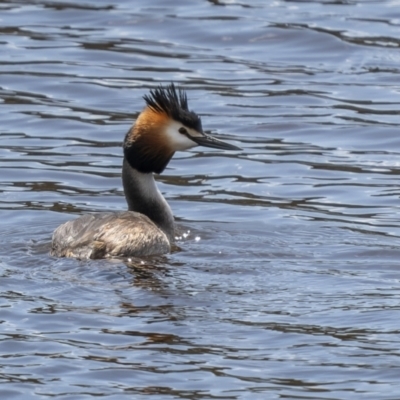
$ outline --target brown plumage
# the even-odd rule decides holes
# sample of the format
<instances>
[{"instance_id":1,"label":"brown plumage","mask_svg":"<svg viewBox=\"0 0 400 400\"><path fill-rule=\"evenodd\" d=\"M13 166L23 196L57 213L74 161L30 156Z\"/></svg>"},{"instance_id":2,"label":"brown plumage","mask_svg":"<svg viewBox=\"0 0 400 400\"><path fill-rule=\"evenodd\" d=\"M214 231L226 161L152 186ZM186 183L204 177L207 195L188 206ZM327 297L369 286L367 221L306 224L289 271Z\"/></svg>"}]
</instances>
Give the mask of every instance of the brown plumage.
<instances>
[{"instance_id":1,"label":"brown plumage","mask_svg":"<svg viewBox=\"0 0 400 400\"><path fill-rule=\"evenodd\" d=\"M131 166L141 172L145 173L150 172L161 173L164 169L174 154L175 151L170 143L165 140L165 131L171 118L163 111L156 111L147 106L141 113L136 121L135 125L128 131L123 145L125 157L129 160Z\"/></svg>"}]
</instances>

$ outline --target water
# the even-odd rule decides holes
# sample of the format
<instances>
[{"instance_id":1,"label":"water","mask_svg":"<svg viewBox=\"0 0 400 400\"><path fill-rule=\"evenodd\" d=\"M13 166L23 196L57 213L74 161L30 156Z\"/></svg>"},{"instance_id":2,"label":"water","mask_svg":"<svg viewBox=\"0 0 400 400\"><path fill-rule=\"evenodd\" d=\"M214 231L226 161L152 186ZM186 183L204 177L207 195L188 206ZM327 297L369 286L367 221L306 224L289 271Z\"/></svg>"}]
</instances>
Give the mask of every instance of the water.
<instances>
[{"instance_id":1,"label":"water","mask_svg":"<svg viewBox=\"0 0 400 400\"><path fill-rule=\"evenodd\" d=\"M2 1L0 5L0 224L1 310L0 315L1 397L5 399L53 398L72 399L108 398L207 399L400 399L399 259L400 255L400 148L399 121L400 1L173 1L37 1ZM177 251L167 256L122 262L56 259L49 256L51 233L59 224L85 212L120 210L126 208L120 180L122 138L143 106L142 96L156 85L173 81L187 90L191 108L202 116L204 129L243 148L243 152L224 152L201 148L177 154L158 183L173 209L183 235Z\"/></svg>"}]
</instances>

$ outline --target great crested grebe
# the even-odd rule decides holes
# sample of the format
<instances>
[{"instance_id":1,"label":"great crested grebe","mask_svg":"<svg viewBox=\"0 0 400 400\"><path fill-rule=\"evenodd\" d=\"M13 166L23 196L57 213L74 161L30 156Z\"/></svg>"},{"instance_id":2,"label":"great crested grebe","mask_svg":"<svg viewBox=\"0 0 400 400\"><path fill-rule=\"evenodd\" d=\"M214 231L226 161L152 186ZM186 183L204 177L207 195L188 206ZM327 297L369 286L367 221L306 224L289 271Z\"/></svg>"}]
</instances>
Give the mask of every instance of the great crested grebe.
<instances>
[{"instance_id":1,"label":"great crested grebe","mask_svg":"<svg viewBox=\"0 0 400 400\"><path fill-rule=\"evenodd\" d=\"M189 110L186 93L171 84L166 87L160 86L143 97L147 105L126 135L123 144L124 156L122 170L123 186L128 206L128 212L109 212L85 215L61 225L53 232L51 255L59 257L75 257L81 259L158 255L170 252L174 237L174 220L172 212L166 200L156 186L153 173L161 174L176 151L186 150L198 145L225 150L240 150L240 148L217 139L204 133L200 117L194 112Z\"/></svg>"}]
</instances>

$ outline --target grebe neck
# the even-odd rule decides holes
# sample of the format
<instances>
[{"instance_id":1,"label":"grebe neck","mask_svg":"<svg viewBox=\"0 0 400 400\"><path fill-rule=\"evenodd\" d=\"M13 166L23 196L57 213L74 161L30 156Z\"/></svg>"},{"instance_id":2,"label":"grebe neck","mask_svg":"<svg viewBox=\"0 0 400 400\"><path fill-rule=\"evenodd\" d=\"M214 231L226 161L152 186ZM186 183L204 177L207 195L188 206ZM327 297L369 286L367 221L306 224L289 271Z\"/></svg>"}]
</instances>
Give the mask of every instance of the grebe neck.
<instances>
[{"instance_id":1,"label":"grebe neck","mask_svg":"<svg viewBox=\"0 0 400 400\"><path fill-rule=\"evenodd\" d=\"M129 211L134 211L146 215L166 234L171 244L174 240L174 220L172 212L167 202L157 187L154 178L153 173L142 173L132 167L124 157L123 164L122 175L123 186L128 206Z\"/></svg>"}]
</instances>

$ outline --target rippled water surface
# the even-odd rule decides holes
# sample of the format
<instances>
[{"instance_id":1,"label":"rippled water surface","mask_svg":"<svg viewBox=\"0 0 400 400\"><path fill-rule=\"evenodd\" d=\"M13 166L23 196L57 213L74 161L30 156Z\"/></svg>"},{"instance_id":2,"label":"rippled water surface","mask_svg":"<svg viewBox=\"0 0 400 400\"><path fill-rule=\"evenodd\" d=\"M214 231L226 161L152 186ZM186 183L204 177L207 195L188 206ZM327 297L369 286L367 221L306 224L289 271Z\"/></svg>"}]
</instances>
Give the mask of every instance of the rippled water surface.
<instances>
[{"instance_id":1,"label":"rippled water surface","mask_svg":"<svg viewBox=\"0 0 400 400\"><path fill-rule=\"evenodd\" d=\"M110 398L205 399L400 399L400 201L400 49L400 0L358 1L160 1L0 1L0 264L1 276L0 317L1 399L57 398L68 399ZM49 257L51 234L56 226L85 212L122 210L126 207L120 178L122 138L144 105L142 96L159 84L173 82L187 90L191 108L202 116L204 129L244 149L238 153L199 148L177 154L158 181L184 234L178 242L179 250L167 256L129 262L100 260L87 262Z\"/></svg>"}]
</instances>

